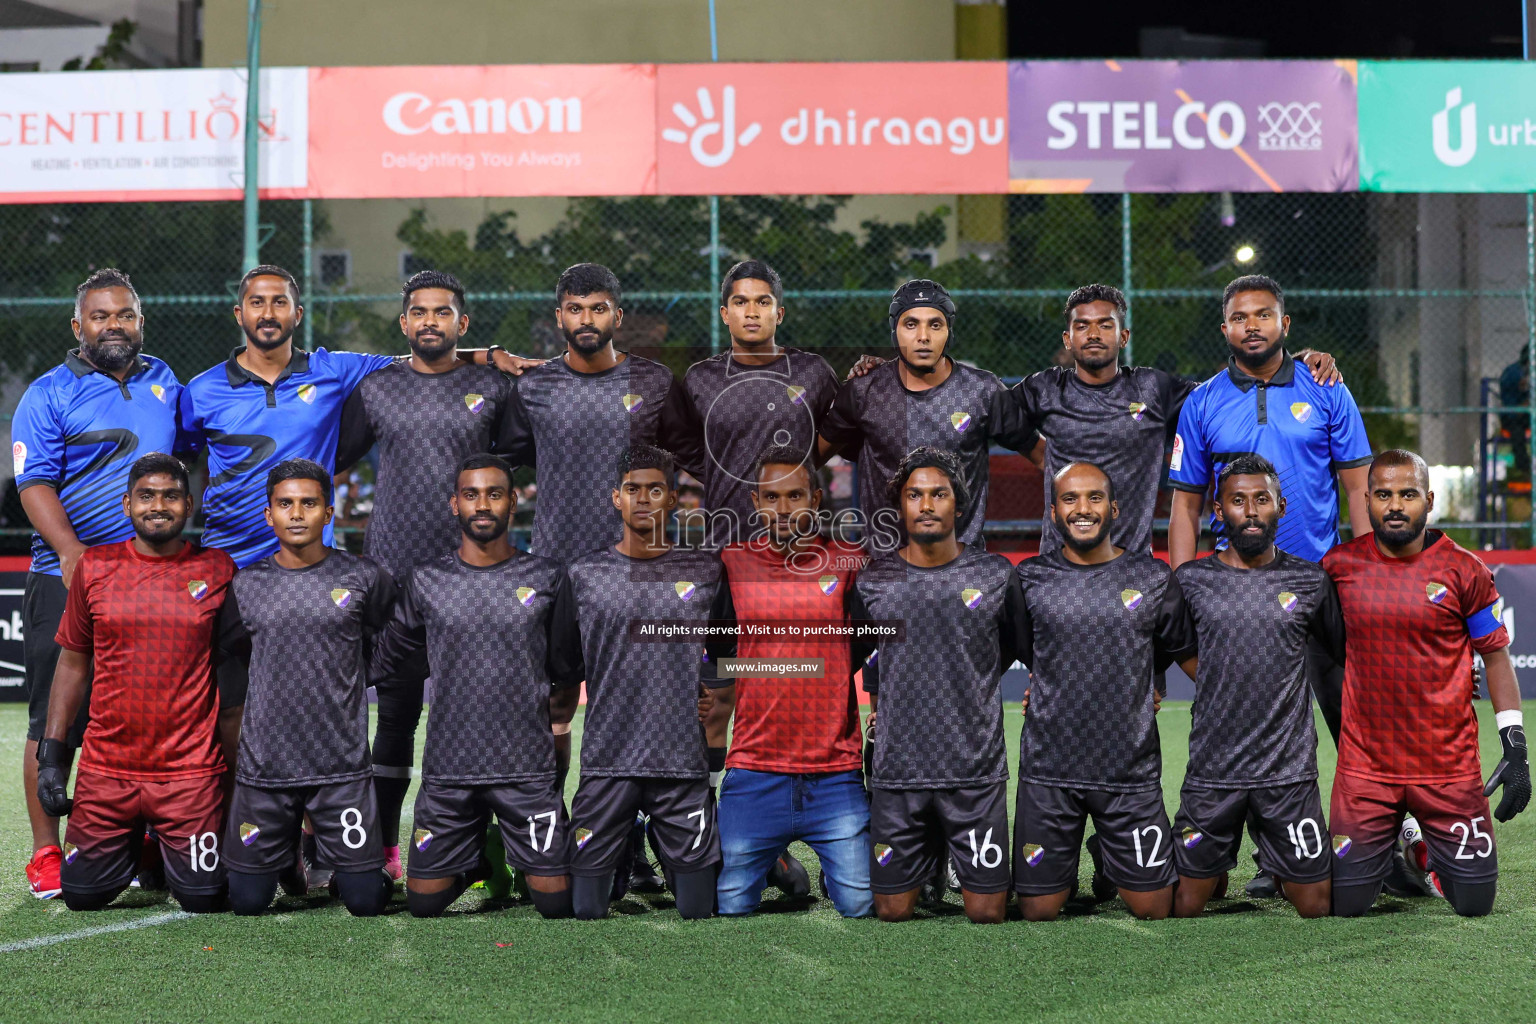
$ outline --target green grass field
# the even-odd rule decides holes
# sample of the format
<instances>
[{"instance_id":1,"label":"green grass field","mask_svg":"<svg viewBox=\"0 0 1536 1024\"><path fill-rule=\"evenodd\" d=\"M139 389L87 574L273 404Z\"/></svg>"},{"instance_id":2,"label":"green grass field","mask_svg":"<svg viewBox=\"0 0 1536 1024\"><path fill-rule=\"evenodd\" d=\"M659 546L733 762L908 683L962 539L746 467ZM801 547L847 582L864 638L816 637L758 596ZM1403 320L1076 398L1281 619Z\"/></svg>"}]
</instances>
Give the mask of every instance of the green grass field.
<instances>
[{"instance_id":1,"label":"green grass field","mask_svg":"<svg viewBox=\"0 0 1536 1024\"><path fill-rule=\"evenodd\" d=\"M0 762L10 779L0 815L0 1021L393 1020L794 1021L836 1020L1191 1021L1532 1021L1536 1016L1532 929L1536 920L1536 809L1497 830L1502 875L1496 912L1483 920L1459 920L1442 900L1383 900L1366 920L1303 922L1281 901L1228 900L1197 921L1138 922L1117 902L1074 910L1056 924L969 925L957 907L901 925L842 920L825 901L806 909L774 907L749 920L680 921L667 901L629 897L606 922L545 922L526 904L491 905L470 892L442 920L414 921L398 895L385 918L358 921L330 901L281 899L274 913L256 920L180 915L174 904L133 890L107 911L85 915L29 897L22 870L29 844L14 766L21 760L24 709L0 709ZM1189 706L1170 702L1160 714L1165 756L1165 797L1172 813L1185 761ZM1480 702L1485 770L1497 762L1499 746L1489 706ZM1320 751L1326 804L1333 749L1325 738ZM1245 847L1233 892L1252 874ZM1017 742L1018 710L1009 708L1009 732ZM815 874L814 857L798 843L795 848Z\"/></svg>"}]
</instances>

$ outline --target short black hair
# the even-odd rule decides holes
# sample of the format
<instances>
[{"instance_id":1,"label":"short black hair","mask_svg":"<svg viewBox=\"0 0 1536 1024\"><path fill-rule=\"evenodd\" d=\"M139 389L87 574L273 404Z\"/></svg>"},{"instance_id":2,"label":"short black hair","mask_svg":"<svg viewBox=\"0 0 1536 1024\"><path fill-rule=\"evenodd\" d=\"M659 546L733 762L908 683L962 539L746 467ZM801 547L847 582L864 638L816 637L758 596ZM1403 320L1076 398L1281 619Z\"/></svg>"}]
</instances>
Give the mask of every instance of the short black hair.
<instances>
[{"instance_id":1,"label":"short black hair","mask_svg":"<svg viewBox=\"0 0 1536 1024\"><path fill-rule=\"evenodd\" d=\"M816 476L806 450L790 445L770 445L759 454L754 462L752 477L754 489L760 485L762 469L768 465L805 466L813 489L817 486Z\"/></svg>"},{"instance_id":2,"label":"short black hair","mask_svg":"<svg viewBox=\"0 0 1536 1024\"><path fill-rule=\"evenodd\" d=\"M83 298L88 292L118 287L127 289L133 296L135 305L139 305L139 297L137 292L126 273L116 268L102 268L91 273L76 289L74 312L74 318L79 320Z\"/></svg>"},{"instance_id":3,"label":"short black hair","mask_svg":"<svg viewBox=\"0 0 1536 1024\"><path fill-rule=\"evenodd\" d=\"M1271 277L1261 274L1253 274L1239 277L1230 282L1223 291L1222 308L1224 316L1232 298L1237 294L1250 291L1265 291L1274 295L1278 311L1284 315L1284 295L1280 285Z\"/></svg>"},{"instance_id":4,"label":"short black hair","mask_svg":"<svg viewBox=\"0 0 1536 1024\"><path fill-rule=\"evenodd\" d=\"M249 283L257 277L268 276L278 277L284 280L291 292L293 300L296 305L301 302L301 293L299 285L293 274L280 266L263 264L255 267L245 273L240 280L237 291L237 300L243 302Z\"/></svg>"},{"instance_id":5,"label":"short black hair","mask_svg":"<svg viewBox=\"0 0 1536 1024\"><path fill-rule=\"evenodd\" d=\"M139 480L149 475L162 474L171 476L179 482L184 492L190 492L190 473L185 464L171 455L157 452L140 457L131 467L128 479L128 490L130 494Z\"/></svg>"},{"instance_id":6,"label":"short black hair","mask_svg":"<svg viewBox=\"0 0 1536 1024\"><path fill-rule=\"evenodd\" d=\"M1114 306L1119 325L1123 329L1126 325L1128 314L1128 306L1124 294L1120 289L1101 283L1093 283L1074 289L1068 297L1063 310L1066 325L1069 330L1074 319L1074 310L1078 306L1101 301L1109 302Z\"/></svg>"},{"instance_id":7,"label":"short black hair","mask_svg":"<svg viewBox=\"0 0 1536 1024\"><path fill-rule=\"evenodd\" d=\"M1405 449L1389 449L1381 452L1375 456L1369 468L1367 480L1369 482L1378 467L1384 468L1406 466L1413 466L1423 481L1424 489L1428 491L1431 485L1428 468L1424 459L1416 453Z\"/></svg>"},{"instance_id":8,"label":"short black hair","mask_svg":"<svg viewBox=\"0 0 1536 1024\"><path fill-rule=\"evenodd\" d=\"M721 306L727 306L733 283L740 280L761 280L768 283L776 304L782 304L783 296L783 286L779 275L771 266L759 260L746 260L737 263L728 270L721 282Z\"/></svg>"},{"instance_id":9,"label":"short black hair","mask_svg":"<svg viewBox=\"0 0 1536 1024\"><path fill-rule=\"evenodd\" d=\"M1280 480L1276 469L1270 461L1256 453L1246 453L1238 456L1224 465L1217 478L1215 493L1218 501L1224 485L1230 477L1246 475L1262 475L1268 477L1272 484L1277 498L1282 496Z\"/></svg>"},{"instance_id":10,"label":"short black hair","mask_svg":"<svg viewBox=\"0 0 1536 1024\"><path fill-rule=\"evenodd\" d=\"M1107 470L1098 464L1081 460L1066 463L1052 475L1052 503L1054 503L1054 496L1056 488L1056 481L1070 470L1076 467L1086 467L1094 470L1099 473L1105 478L1107 486L1106 492L1108 500L1112 502L1116 501L1114 480Z\"/></svg>"},{"instance_id":11,"label":"short black hair","mask_svg":"<svg viewBox=\"0 0 1536 1024\"><path fill-rule=\"evenodd\" d=\"M618 473L617 482L621 485L625 476L634 471L649 469L657 469L663 472L670 490L676 490L676 475L674 458L670 452L657 446L646 444L634 444L621 451L617 464Z\"/></svg>"},{"instance_id":12,"label":"short black hair","mask_svg":"<svg viewBox=\"0 0 1536 1024\"><path fill-rule=\"evenodd\" d=\"M506 460L496 455L487 453L478 453L470 456L461 461L456 470L454 479L456 491L459 476L466 472L479 469L491 468L499 470L506 475L509 491L513 486L513 468Z\"/></svg>"},{"instance_id":13,"label":"short black hair","mask_svg":"<svg viewBox=\"0 0 1536 1024\"><path fill-rule=\"evenodd\" d=\"M560 275L555 291L557 307L567 295L582 297L596 293L605 293L609 295L615 307L620 307L622 298L620 284L615 274L605 266L594 263L579 263L568 268Z\"/></svg>"},{"instance_id":14,"label":"short black hair","mask_svg":"<svg viewBox=\"0 0 1536 1024\"><path fill-rule=\"evenodd\" d=\"M320 465L312 460L299 458L283 461L268 472L266 490L267 499L269 506L276 486L283 481L298 479L313 480L321 484L327 504L332 503L332 476Z\"/></svg>"},{"instance_id":15,"label":"short black hair","mask_svg":"<svg viewBox=\"0 0 1536 1024\"><path fill-rule=\"evenodd\" d=\"M950 451L932 446L920 446L907 454L897 466L887 487L887 499L892 506L900 509L902 504L902 493L911 475L921 468L934 468L945 474L955 495L956 521L962 519L970 509L972 498L959 457Z\"/></svg>"},{"instance_id":16,"label":"short black hair","mask_svg":"<svg viewBox=\"0 0 1536 1024\"><path fill-rule=\"evenodd\" d=\"M450 291L454 296L457 312L462 316L466 311L464 289L459 280L451 273L433 270L424 270L412 275L402 286L402 314L408 312L414 291L425 289L441 289Z\"/></svg>"}]
</instances>

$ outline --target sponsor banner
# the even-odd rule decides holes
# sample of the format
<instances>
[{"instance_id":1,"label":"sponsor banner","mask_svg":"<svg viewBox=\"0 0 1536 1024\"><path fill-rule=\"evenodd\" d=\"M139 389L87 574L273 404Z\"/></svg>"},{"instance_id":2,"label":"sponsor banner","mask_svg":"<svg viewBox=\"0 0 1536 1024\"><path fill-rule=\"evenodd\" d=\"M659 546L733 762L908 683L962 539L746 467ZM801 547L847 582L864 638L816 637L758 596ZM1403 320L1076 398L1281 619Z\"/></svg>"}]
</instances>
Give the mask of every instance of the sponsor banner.
<instances>
[{"instance_id":1,"label":"sponsor banner","mask_svg":"<svg viewBox=\"0 0 1536 1024\"><path fill-rule=\"evenodd\" d=\"M1009 179L1014 192L1062 192L1353 191L1358 185L1354 61L1023 61L1009 64Z\"/></svg>"},{"instance_id":2,"label":"sponsor banner","mask_svg":"<svg viewBox=\"0 0 1536 1024\"><path fill-rule=\"evenodd\" d=\"M1365 62L1360 63L1359 117L1361 189L1376 191L1437 192L1522 192L1536 190L1536 63L1488 61L1425 61Z\"/></svg>"},{"instance_id":3,"label":"sponsor banner","mask_svg":"<svg viewBox=\"0 0 1536 1024\"><path fill-rule=\"evenodd\" d=\"M0 701L19 701L25 699L22 655L23 626L22 609L23 595L28 559L0 559L17 565L14 572L7 567L0 567Z\"/></svg>"},{"instance_id":4,"label":"sponsor banner","mask_svg":"<svg viewBox=\"0 0 1536 1024\"><path fill-rule=\"evenodd\" d=\"M356 67L311 69L310 179L316 196L327 198L655 194L655 65L530 65L520 66Z\"/></svg>"},{"instance_id":5,"label":"sponsor banner","mask_svg":"<svg viewBox=\"0 0 1536 1024\"><path fill-rule=\"evenodd\" d=\"M1504 602L1502 619L1511 639L1510 654L1520 682L1522 699L1536 699L1536 671L1530 671L1536 668L1536 565L1522 564L1492 564L1495 576L1495 584ZM1499 554L1494 552L1479 552L1480 555Z\"/></svg>"},{"instance_id":6,"label":"sponsor banner","mask_svg":"<svg viewBox=\"0 0 1536 1024\"><path fill-rule=\"evenodd\" d=\"M662 65L657 72L658 183L661 194L893 194L994 193L1007 191L1006 135L1007 87L1004 62L860 63Z\"/></svg>"},{"instance_id":7,"label":"sponsor banner","mask_svg":"<svg viewBox=\"0 0 1536 1024\"><path fill-rule=\"evenodd\" d=\"M180 69L78 73L11 74L0 77L0 203L238 198L243 187L245 74L231 69ZM283 198L305 195L309 108L307 68L262 69L259 123L259 183L264 197Z\"/></svg>"}]
</instances>

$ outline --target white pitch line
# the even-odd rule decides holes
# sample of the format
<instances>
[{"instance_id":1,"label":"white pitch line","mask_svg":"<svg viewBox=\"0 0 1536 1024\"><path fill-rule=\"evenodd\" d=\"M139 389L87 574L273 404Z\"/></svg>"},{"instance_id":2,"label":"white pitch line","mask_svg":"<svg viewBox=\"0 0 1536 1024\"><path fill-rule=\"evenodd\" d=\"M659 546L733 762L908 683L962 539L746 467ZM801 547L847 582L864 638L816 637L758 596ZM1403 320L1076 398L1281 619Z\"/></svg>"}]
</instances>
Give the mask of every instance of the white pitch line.
<instances>
[{"instance_id":1,"label":"white pitch line","mask_svg":"<svg viewBox=\"0 0 1536 1024\"><path fill-rule=\"evenodd\" d=\"M37 937L0 945L0 954L23 951L103 934L147 928L195 916L183 911L172 911L131 921L93 927L58 935Z\"/></svg>"}]
</instances>

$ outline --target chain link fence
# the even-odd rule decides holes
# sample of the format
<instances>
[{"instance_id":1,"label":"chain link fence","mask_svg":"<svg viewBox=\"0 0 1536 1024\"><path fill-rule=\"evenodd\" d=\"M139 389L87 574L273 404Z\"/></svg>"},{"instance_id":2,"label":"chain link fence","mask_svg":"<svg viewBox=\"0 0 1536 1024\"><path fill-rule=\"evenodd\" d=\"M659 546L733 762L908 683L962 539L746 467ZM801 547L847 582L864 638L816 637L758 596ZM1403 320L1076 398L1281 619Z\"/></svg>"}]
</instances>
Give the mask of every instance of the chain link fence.
<instances>
[{"instance_id":1,"label":"chain link fence","mask_svg":"<svg viewBox=\"0 0 1536 1024\"><path fill-rule=\"evenodd\" d=\"M1059 358L1062 302L1072 287L1095 280L1119 285L1130 296L1133 361L1203 380L1224 364L1227 349L1218 328L1221 287L1239 273L1266 272L1285 286L1294 345L1333 353L1364 412L1373 446L1420 449L1434 468L1440 516L1462 541L1480 546L1526 546L1531 542L1529 381L1536 324L1536 224L1529 196L1342 194L1076 195L934 198L929 209L901 216L851 217L849 197L723 197L718 200L718 246L712 246L711 200L702 197L574 198L542 229L523 229L515 199L466 230L391 202L349 204L347 223L370 218L390 234L399 261L366 259L334 224L328 203L264 202L262 259L294 269L306 286L302 345L384 352L407 350L395 322L402 275L423 266L453 271L469 289L473 342L548 357L564 347L553 323L553 284L562 268L587 259L612 266L627 290L621 344L654 352L678 372L729 343L716 316L719 273L739 257L763 258L779 270L788 288L781 342L823 352L840 373L862 353L890 354L883 312L892 286L911 276L932 276L952 289L960 308L954 354L1013 380ZM93 268L115 264L131 273L144 299L147 350L167 360L184 380L225 358L241 337L229 314L242 251L239 203L31 205L0 209L0 417L7 420L26 385L73 347L68 324L75 285ZM999 473L989 517L994 534L1038 529L1039 477ZM0 544L22 551L26 526L12 485L0 505Z\"/></svg>"}]
</instances>

